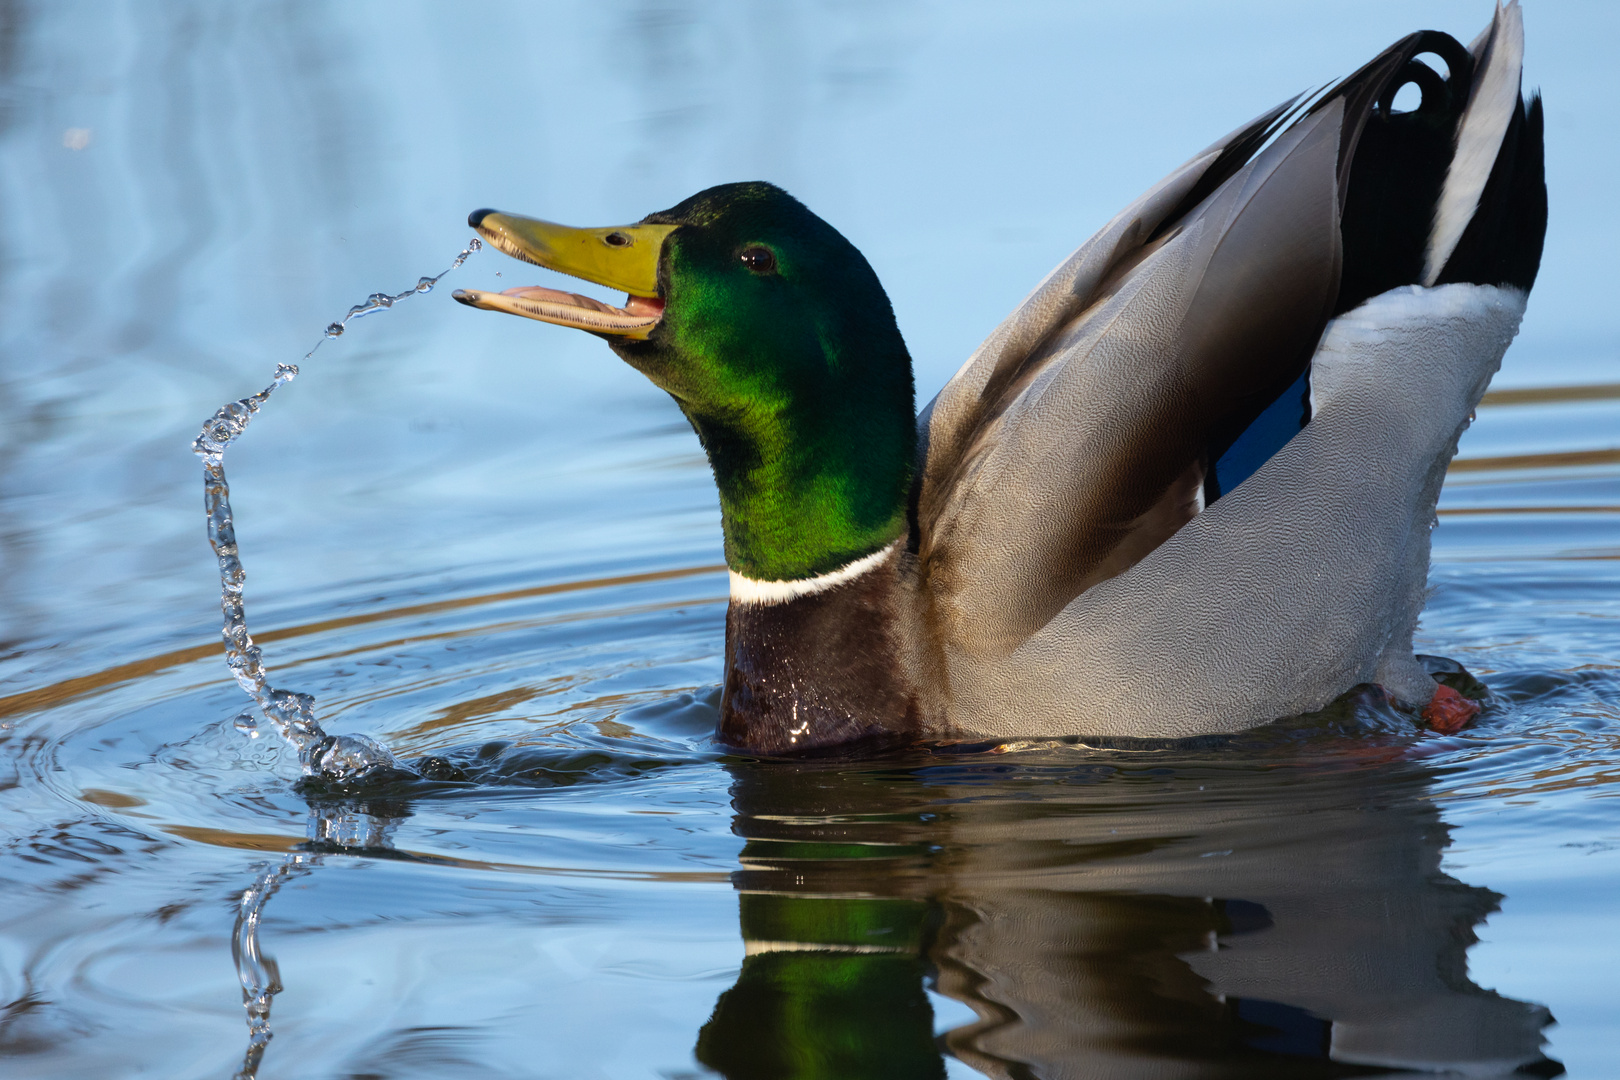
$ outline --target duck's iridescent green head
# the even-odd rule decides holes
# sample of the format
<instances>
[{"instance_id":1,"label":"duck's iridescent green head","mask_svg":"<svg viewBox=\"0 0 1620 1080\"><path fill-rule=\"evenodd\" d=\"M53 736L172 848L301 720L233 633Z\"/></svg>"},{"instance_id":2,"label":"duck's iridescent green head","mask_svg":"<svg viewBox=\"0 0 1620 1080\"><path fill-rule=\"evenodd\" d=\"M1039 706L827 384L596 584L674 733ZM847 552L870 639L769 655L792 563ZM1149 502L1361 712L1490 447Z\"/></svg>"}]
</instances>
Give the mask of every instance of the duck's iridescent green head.
<instances>
[{"instance_id":1,"label":"duck's iridescent green head","mask_svg":"<svg viewBox=\"0 0 1620 1080\"><path fill-rule=\"evenodd\" d=\"M476 211L468 221L495 246L513 256L630 293L623 308L548 289L520 288L501 293L458 291L461 302L600 333L621 357L674 397L700 436L720 489L728 562L736 573L761 581L802 579L836 569L892 543L902 532L916 444L911 364L887 298L867 259L839 233L778 187L761 182L712 187L631 227L576 230L493 211Z\"/></svg>"}]
</instances>

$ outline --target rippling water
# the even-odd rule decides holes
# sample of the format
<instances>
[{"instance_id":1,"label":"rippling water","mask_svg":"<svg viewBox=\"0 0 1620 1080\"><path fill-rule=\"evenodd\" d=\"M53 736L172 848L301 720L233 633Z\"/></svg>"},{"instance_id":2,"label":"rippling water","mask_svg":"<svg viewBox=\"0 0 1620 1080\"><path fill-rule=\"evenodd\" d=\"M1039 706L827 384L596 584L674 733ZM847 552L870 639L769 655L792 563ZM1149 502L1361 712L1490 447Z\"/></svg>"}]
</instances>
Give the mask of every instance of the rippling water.
<instances>
[{"instance_id":1,"label":"rippling water","mask_svg":"<svg viewBox=\"0 0 1620 1080\"><path fill-rule=\"evenodd\" d=\"M463 310L435 291L326 345L231 453L253 628L279 683L317 696L326 729L375 737L435 777L359 795L299 786L292 754L233 725L246 700L225 671L190 438L219 403L251 392L356 299L436 270L465 240L465 212L487 204L583 224L622 223L725 179L770 178L800 195L866 251L891 292L926 397L1044 272L1122 204L1193 150L1282 97L1349 69L1420 23L1469 37L1489 15L1484 2L972 5L964 3L132 4L4 1L0 13L0 1069L5 1076L624 1076L1318 1076L1463 1068L1491 1076L1545 1051L1538 1071L1609 1076L1620 1040L1620 362L1614 307L1615 7L1603 2L1527 3L1527 78L1547 93L1552 232L1528 319L1446 485L1421 648L1458 659L1490 684L1496 701L1468 732L1436 738L1366 700L1214 745L1124 753L1071 745L950 749L862 765L764 765L720 757L711 741L726 591L714 494L694 438L670 402L588 337ZM277 982L262 1060L251 1049L232 943ZM488 288L541 281L545 274L486 253L459 273Z\"/></svg>"}]
</instances>

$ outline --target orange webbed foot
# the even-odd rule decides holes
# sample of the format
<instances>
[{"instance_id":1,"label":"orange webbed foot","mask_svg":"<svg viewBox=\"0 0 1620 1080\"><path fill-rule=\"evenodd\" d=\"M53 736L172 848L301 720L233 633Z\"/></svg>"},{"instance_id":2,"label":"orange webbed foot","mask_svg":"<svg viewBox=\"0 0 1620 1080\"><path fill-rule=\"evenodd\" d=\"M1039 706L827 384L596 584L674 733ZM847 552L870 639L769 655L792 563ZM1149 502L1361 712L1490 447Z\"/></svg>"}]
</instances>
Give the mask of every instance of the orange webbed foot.
<instances>
[{"instance_id":1,"label":"orange webbed foot","mask_svg":"<svg viewBox=\"0 0 1620 1080\"><path fill-rule=\"evenodd\" d=\"M1442 734L1453 734L1461 730L1480 713L1481 709L1479 704L1446 685L1440 683L1428 705L1421 712L1422 717L1433 730Z\"/></svg>"}]
</instances>

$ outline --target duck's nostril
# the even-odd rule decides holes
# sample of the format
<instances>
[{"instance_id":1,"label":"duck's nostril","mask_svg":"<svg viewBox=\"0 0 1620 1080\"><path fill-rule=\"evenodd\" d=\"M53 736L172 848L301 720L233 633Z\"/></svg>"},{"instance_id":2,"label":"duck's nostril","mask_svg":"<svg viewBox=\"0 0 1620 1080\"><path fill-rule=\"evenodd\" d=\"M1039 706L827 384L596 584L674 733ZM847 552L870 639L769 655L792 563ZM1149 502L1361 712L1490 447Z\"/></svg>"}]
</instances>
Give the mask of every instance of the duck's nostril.
<instances>
[{"instance_id":1,"label":"duck's nostril","mask_svg":"<svg viewBox=\"0 0 1620 1080\"><path fill-rule=\"evenodd\" d=\"M604 236L604 242L610 246L619 247L625 247L630 246L633 242L632 238L623 232L614 231L609 233Z\"/></svg>"},{"instance_id":2,"label":"duck's nostril","mask_svg":"<svg viewBox=\"0 0 1620 1080\"><path fill-rule=\"evenodd\" d=\"M476 210L469 214L467 221L469 226L475 229L479 227L486 216L498 212L489 208L484 208Z\"/></svg>"}]
</instances>

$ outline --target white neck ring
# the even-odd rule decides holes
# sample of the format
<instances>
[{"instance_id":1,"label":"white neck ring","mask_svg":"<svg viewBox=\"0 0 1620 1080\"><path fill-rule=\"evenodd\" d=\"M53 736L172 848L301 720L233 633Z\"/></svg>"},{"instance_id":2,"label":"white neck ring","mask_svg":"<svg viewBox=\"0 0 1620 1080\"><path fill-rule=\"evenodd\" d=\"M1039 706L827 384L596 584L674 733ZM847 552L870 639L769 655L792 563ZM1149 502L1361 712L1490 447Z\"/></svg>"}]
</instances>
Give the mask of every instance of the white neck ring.
<instances>
[{"instance_id":1,"label":"white neck ring","mask_svg":"<svg viewBox=\"0 0 1620 1080\"><path fill-rule=\"evenodd\" d=\"M779 604L801 597L822 592L853 580L874 569L886 559L899 543L898 539L884 548L824 574L805 579L762 581L749 578L734 571L729 571L730 587L731 602L751 604Z\"/></svg>"}]
</instances>

